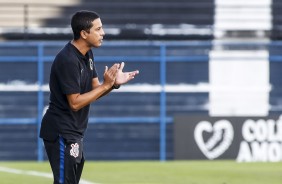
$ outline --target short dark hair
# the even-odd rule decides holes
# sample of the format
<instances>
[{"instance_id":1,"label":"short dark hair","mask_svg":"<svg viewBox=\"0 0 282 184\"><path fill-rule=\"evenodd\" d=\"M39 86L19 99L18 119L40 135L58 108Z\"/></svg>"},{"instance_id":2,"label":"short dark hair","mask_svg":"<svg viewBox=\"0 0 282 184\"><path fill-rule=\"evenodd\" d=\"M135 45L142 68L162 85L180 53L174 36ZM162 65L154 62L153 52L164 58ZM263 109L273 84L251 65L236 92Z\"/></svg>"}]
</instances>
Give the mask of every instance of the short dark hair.
<instances>
[{"instance_id":1,"label":"short dark hair","mask_svg":"<svg viewBox=\"0 0 282 184\"><path fill-rule=\"evenodd\" d=\"M93 11L82 10L75 13L72 17L71 21L71 25L73 33L74 40L76 40L80 38L80 33L83 29L84 30L88 32L90 32L89 31L93 25L92 26L92 22L96 19L101 17L95 12Z\"/></svg>"}]
</instances>

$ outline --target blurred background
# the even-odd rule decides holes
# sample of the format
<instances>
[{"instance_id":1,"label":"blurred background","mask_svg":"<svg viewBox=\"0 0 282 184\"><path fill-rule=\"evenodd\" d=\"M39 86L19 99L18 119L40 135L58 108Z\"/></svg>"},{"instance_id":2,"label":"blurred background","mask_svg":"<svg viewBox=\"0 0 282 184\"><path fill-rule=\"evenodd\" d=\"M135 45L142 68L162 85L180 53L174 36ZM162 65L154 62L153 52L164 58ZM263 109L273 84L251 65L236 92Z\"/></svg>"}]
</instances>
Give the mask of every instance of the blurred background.
<instances>
[{"instance_id":1,"label":"blurred background","mask_svg":"<svg viewBox=\"0 0 282 184\"><path fill-rule=\"evenodd\" d=\"M277 0L150 0L135 1L131 0L51 0L47 1L25 0L0 0L0 150L0 160L46 160L46 155L38 135L42 115L48 106L49 91L48 87L50 68L55 55L72 37L70 26L70 19L73 13L79 10L92 10L99 13L106 33L102 47L93 50L99 77L103 78L104 66L123 61L126 62L125 71L138 69L140 73L133 81L100 100L92 104L88 129L85 138L85 150L87 159L96 160L163 160L186 159L233 159L239 161L282 161L282 124L279 119L282 109L282 66L281 17L282 3Z\"/></svg>"}]
</instances>

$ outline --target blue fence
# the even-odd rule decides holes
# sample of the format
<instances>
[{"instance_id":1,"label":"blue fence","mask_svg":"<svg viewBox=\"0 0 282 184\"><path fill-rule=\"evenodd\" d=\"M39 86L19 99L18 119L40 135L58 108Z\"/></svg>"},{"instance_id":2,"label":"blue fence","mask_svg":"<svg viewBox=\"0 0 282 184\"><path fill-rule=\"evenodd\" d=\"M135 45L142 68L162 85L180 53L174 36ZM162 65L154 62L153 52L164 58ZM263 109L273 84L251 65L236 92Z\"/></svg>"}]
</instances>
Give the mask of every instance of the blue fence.
<instances>
[{"instance_id":1,"label":"blue fence","mask_svg":"<svg viewBox=\"0 0 282 184\"><path fill-rule=\"evenodd\" d=\"M100 54L99 51L100 48L94 51L95 55L95 62L115 62L119 61L132 62L150 62L159 63L159 84L161 88L159 92L159 115L154 117L90 117L89 123L117 123L121 122L126 123L136 122L149 123L159 123L160 130L159 145L159 157L161 161L166 160L166 125L173 122L173 117L167 115L167 93L165 90L165 86L167 82L167 67L168 63L179 62L209 62L209 51L212 47L212 43L208 41L200 41L202 42L193 41L189 42L139 42L135 43L131 42L109 42L104 44L101 48L110 50L113 48L118 48L122 50L120 51L107 52ZM45 51L54 47L61 48L66 42L2 42L0 45L0 62L32 62L37 63L37 81L38 85L37 96L37 117L27 118L0 118L0 124L37 124L38 130L39 130L41 122L42 114L44 107L44 93L43 86L46 82L44 63L49 63L53 61L55 55L55 51L49 52ZM270 52L269 60L277 62L282 61L281 53L278 49L282 47L282 42L272 42L274 43L264 45L256 43L249 43L245 44L239 43L229 43L228 46L233 47L247 48L252 47L266 47ZM42 141L38 139L37 148L38 146L38 161L42 161L44 156ZM25 48L29 53L25 54L15 52L16 48ZM134 49L131 51L126 51L126 48ZM146 48L144 52L139 48Z\"/></svg>"},{"instance_id":2,"label":"blue fence","mask_svg":"<svg viewBox=\"0 0 282 184\"><path fill-rule=\"evenodd\" d=\"M115 42L113 43L110 42L103 45L104 49L116 47L122 48L123 47L133 47L137 48L144 47L150 47L158 54L148 55L126 55L104 56L95 55L95 62L115 62L121 60L127 62L156 62L160 63L159 74L161 89L159 96L160 100L159 109L160 113L158 117L98 117L91 117L88 123L95 123L136 122L155 123L159 123L160 129L160 145L159 156L161 161L166 160L166 124L173 122L173 118L166 115L166 93L164 89L166 82L166 63L175 61L179 62L200 61L208 61L207 55L173 56L168 56L167 51L168 46L174 47L175 46L179 47L184 46L210 46L210 42L194 42L186 43L188 42L179 43L181 42L173 43L143 43L141 42L133 44L124 42L120 43ZM44 105L44 92L42 88L44 81L44 63L51 62L53 61L55 54L51 55L45 54L46 47L62 47L66 42L10 42L8 43L4 42L0 44L0 50L1 54L0 58L0 62L37 62L37 81L39 89L37 92L37 117L31 118L0 118L0 124L37 124L39 130L41 122ZM4 50L14 50L17 48L36 49L36 54L19 55L15 52L8 54ZM43 161L43 148L42 141L38 138L38 161Z\"/></svg>"}]
</instances>

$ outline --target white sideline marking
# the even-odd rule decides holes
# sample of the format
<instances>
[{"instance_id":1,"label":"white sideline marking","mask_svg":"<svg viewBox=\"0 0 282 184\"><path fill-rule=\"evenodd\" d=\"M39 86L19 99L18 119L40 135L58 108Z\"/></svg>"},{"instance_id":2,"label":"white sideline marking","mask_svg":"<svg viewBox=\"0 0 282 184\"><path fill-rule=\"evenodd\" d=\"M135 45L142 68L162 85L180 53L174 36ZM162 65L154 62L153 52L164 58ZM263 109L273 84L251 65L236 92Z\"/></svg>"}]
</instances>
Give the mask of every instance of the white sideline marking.
<instances>
[{"instance_id":1,"label":"white sideline marking","mask_svg":"<svg viewBox=\"0 0 282 184\"><path fill-rule=\"evenodd\" d=\"M38 176L48 178L52 178L53 180L53 175L49 173L35 171L27 170L11 169L13 168L1 167L0 165L0 172L4 172L8 173L19 174L25 175ZM80 184L97 184L99 183L95 183L91 182L81 179L80 182Z\"/></svg>"}]
</instances>

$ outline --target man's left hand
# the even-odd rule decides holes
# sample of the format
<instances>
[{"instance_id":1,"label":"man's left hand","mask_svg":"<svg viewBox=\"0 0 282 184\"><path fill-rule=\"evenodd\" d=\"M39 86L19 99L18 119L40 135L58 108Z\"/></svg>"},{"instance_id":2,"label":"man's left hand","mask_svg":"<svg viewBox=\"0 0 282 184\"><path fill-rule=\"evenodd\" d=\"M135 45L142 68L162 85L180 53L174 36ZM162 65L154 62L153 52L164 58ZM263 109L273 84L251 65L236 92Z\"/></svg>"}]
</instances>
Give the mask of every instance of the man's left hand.
<instances>
[{"instance_id":1,"label":"man's left hand","mask_svg":"<svg viewBox=\"0 0 282 184\"><path fill-rule=\"evenodd\" d=\"M137 70L129 72L124 72L122 71L124 67L125 63L123 61L120 65L120 66L118 70L115 82L115 85L120 85L124 84L133 79L134 79L134 78L138 73L139 75L139 71Z\"/></svg>"}]
</instances>

